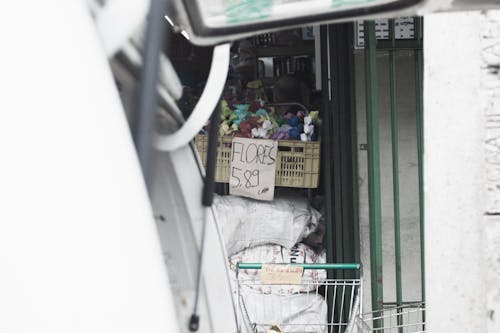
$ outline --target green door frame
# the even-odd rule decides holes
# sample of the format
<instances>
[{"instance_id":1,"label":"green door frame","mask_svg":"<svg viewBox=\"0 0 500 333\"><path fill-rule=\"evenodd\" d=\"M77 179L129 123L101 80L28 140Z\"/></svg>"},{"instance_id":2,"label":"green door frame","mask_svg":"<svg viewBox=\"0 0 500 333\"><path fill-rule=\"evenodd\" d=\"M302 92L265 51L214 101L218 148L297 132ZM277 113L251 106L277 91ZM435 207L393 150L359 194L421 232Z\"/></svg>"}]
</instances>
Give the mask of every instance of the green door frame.
<instances>
[{"instance_id":1,"label":"green door frame","mask_svg":"<svg viewBox=\"0 0 500 333\"><path fill-rule=\"evenodd\" d=\"M327 258L336 262L360 262L359 244L358 205L357 192L358 194L356 116L354 101L354 77L353 46L354 36L352 23L346 23L320 27L321 35L320 39L322 52L322 77L323 99L323 133L328 134L323 136L323 176L325 193L327 228ZM336 278L344 277L340 271ZM332 51L326 52L327 48Z\"/></svg>"},{"instance_id":2,"label":"green door frame","mask_svg":"<svg viewBox=\"0 0 500 333\"><path fill-rule=\"evenodd\" d=\"M354 101L354 74L353 51L354 32L352 23L346 23L320 27L323 104L323 167L322 171L323 175L326 208L327 234L327 260L331 262L360 262L358 212L357 138L356 133L356 115ZM329 278L355 278L359 272L339 271ZM342 321L346 322L349 311L345 311ZM329 316L339 316L329 308Z\"/></svg>"}]
</instances>

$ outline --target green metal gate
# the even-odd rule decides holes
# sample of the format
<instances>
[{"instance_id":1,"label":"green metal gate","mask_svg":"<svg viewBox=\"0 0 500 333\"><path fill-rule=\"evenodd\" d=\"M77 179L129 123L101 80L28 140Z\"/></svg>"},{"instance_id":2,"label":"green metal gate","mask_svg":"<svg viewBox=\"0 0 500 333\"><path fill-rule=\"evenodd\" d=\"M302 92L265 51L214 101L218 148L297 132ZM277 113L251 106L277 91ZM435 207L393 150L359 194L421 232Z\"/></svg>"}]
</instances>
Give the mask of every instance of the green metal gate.
<instances>
[{"instance_id":1,"label":"green metal gate","mask_svg":"<svg viewBox=\"0 0 500 333\"><path fill-rule=\"evenodd\" d=\"M399 172L398 115L398 87L396 77L396 53L402 50L411 50L414 54L416 121L418 168L418 199L420 251L421 301L425 303L425 278L424 247L423 162L423 135L422 70L423 64L422 49L423 45L422 26L423 22L422 18L414 18L414 40L396 40L395 31L395 20L389 20L389 40L376 40L375 22L371 21L364 22L364 39L366 111L367 128L369 221L370 231L370 258L372 310L379 311L387 305L394 305L384 302L383 293L383 280L382 229L380 157L379 117L378 102L379 93L378 84L377 52L389 52L389 67L391 120L392 168L395 259L396 305L400 306L404 304L402 276L401 251L400 199ZM401 324L402 317L398 316L398 324ZM374 323L374 327L379 327L379 323Z\"/></svg>"}]
</instances>

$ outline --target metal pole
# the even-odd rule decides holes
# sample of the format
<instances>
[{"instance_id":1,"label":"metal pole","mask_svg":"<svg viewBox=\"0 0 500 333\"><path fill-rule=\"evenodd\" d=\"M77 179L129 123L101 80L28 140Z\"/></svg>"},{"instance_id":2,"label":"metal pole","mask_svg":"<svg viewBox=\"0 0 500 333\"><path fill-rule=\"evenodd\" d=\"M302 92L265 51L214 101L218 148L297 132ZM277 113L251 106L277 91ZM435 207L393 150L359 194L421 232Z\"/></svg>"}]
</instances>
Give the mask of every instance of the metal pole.
<instances>
[{"instance_id":1,"label":"metal pole","mask_svg":"<svg viewBox=\"0 0 500 333\"><path fill-rule=\"evenodd\" d=\"M351 79L351 103L350 107L351 113L351 147L352 185L352 197L353 213L352 217L353 221L354 247L354 262L361 262L360 247L359 211L359 181L358 158L357 124L356 92L356 82L355 63L354 50L353 52L354 45L350 46L349 68ZM351 31L354 31L354 25L357 23L352 23Z\"/></svg>"},{"instance_id":2,"label":"metal pole","mask_svg":"<svg viewBox=\"0 0 500 333\"><path fill-rule=\"evenodd\" d=\"M199 328L199 319L198 311L199 299L201 288L201 279L203 267L205 242L206 236L206 226L209 222L210 207L212 206L215 186L215 173L217 161L217 155L218 137L220 121L220 116L221 110L220 103L218 103L210 118L210 130L208 136L208 142L206 174L204 181L204 186L202 196L202 205L205 207L200 246L198 256L197 275L196 282L195 299L192 313L189 324L189 330L193 332L197 331Z\"/></svg>"},{"instance_id":3,"label":"metal pole","mask_svg":"<svg viewBox=\"0 0 500 333\"><path fill-rule=\"evenodd\" d=\"M424 233L425 229L424 220L424 189L423 178L424 176L423 161L424 148L423 145L423 81L422 77L423 71L423 42L422 29L423 19L420 17L415 17L415 31L416 37L419 47L415 51L415 75L416 97L417 129L418 170L419 198L419 211L420 233L420 246L421 268L421 291L422 301L425 305L425 259L424 255L425 247ZM425 312L423 312L423 322L425 322Z\"/></svg>"},{"instance_id":4,"label":"metal pole","mask_svg":"<svg viewBox=\"0 0 500 333\"><path fill-rule=\"evenodd\" d=\"M151 161L154 121L157 109L157 92L156 88L158 80L159 66L159 57L164 45L168 45L164 15L166 14L168 0L152 0L150 4L145 42L144 44L143 65L141 71L138 104L133 125L133 135L136 148L146 184L149 186L150 178L150 165Z\"/></svg>"},{"instance_id":5,"label":"metal pole","mask_svg":"<svg viewBox=\"0 0 500 333\"><path fill-rule=\"evenodd\" d=\"M364 21L365 41L365 55L366 109L368 154L368 185L369 207L370 241L371 284L372 302L372 310L375 311L381 310L383 306L383 277L382 254L382 236L381 213L381 196L380 173L379 130L378 98L377 81L376 45L375 22L371 21ZM379 328L382 324L380 320L374 320L374 328Z\"/></svg>"},{"instance_id":6,"label":"metal pole","mask_svg":"<svg viewBox=\"0 0 500 333\"><path fill-rule=\"evenodd\" d=\"M322 108L324 121L322 142L323 144L322 154L324 167L323 168L325 196L325 209L327 225L326 224L327 250L327 262L334 262L333 255L333 227L332 197L331 188L332 184L331 173L331 138L329 110L330 104L329 92L328 49L328 45L327 41L328 37L328 31L327 26L320 26L320 33L321 58L322 82Z\"/></svg>"},{"instance_id":7,"label":"metal pole","mask_svg":"<svg viewBox=\"0 0 500 333\"><path fill-rule=\"evenodd\" d=\"M330 26L330 57L332 85L332 101L331 105L333 118L332 125L333 169L334 195L334 218L336 246L335 257L337 262L354 261L356 252L355 229L354 213L355 206L353 183L353 170L352 165L353 161L352 146L352 123L355 118L352 100L353 92L352 58L353 54L352 48L353 42L353 27L351 23L342 23ZM337 309L340 309L337 321L348 322L351 304L349 300L353 297L352 290L347 290L342 305L342 297L338 299ZM347 279L354 278L358 272L352 271L336 271L336 279ZM347 309L344 313L341 309Z\"/></svg>"},{"instance_id":8,"label":"metal pole","mask_svg":"<svg viewBox=\"0 0 500 333\"><path fill-rule=\"evenodd\" d=\"M392 48L389 51L390 75L390 87L391 109L391 125L392 147L392 160L393 182L393 199L394 221L395 256L396 291L396 302L399 308L403 303L402 294L401 254L400 225L400 212L399 189L399 167L398 144L398 119L397 96L396 60L394 20L393 19L389 21L389 31ZM399 327L403 324L401 315L397 315L397 321ZM401 333L403 332L403 328L401 327L397 330ZM402 311L398 308L398 313Z\"/></svg>"},{"instance_id":9,"label":"metal pole","mask_svg":"<svg viewBox=\"0 0 500 333\"><path fill-rule=\"evenodd\" d=\"M332 181L331 176L332 172L331 163L331 146L330 103L329 73L328 44L328 26L322 25L320 29L321 74L323 122L322 139L323 146L322 148L323 170L325 197L326 242L326 246L327 262L334 262L333 255L334 238L333 225L333 213L332 206L333 202L332 193ZM328 304L332 304L333 294L330 287L327 293ZM333 271L327 270L327 278L333 279ZM328 318L331 318L333 309L331 305L328 308Z\"/></svg>"},{"instance_id":10,"label":"metal pole","mask_svg":"<svg viewBox=\"0 0 500 333\"><path fill-rule=\"evenodd\" d=\"M333 221L335 232L335 250L334 255L336 263L344 261L343 224L343 211L345 211L342 200L341 158L342 160L341 150L340 101L345 97L340 95L341 78L339 56L342 51L340 46L341 24L329 25L329 48L331 93L332 99L330 116L330 127L331 129L330 138L334 138L331 143L332 151L333 155L331 159L333 168L333 201L334 205L333 214ZM335 279L343 279L345 274L341 271L335 271Z\"/></svg>"}]
</instances>

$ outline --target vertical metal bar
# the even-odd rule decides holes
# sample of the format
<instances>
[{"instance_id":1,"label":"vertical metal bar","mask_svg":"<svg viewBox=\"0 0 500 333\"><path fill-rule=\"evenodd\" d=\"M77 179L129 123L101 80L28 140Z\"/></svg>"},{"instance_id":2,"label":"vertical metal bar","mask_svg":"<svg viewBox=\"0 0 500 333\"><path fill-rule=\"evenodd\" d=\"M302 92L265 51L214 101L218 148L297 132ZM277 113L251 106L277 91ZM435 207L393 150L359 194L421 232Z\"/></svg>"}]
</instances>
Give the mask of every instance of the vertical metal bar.
<instances>
[{"instance_id":1,"label":"vertical metal bar","mask_svg":"<svg viewBox=\"0 0 500 333\"><path fill-rule=\"evenodd\" d=\"M347 311L349 312L348 321L348 323L351 318L350 317L351 312L352 314L353 308L353 304L355 292L355 285L353 281L350 281L350 297L349 306Z\"/></svg>"},{"instance_id":2,"label":"vertical metal bar","mask_svg":"<svg viewBox=\"0 0 500 333\"><path fill-rule=\"evenodd\" d=\"M341 82L340 63L339 57L342 50L340 49L341 25L337 24L335 25L329 25L329 41L330 77L332 102L330 126L331 130L330 136L334 138L331 143L333 156L332 160L333 172L333 201L334 205L333 214L333 222L335 233L335 241L334 256L335 262L344 262L343 221L343 214L345 210L342 204L342 202L341 151L340 101L344 97L340 95ZM335 276L338 280L344 278L343 270L337 270ZM340 304L336 304L338 307Z\"/></svg>"},{"instance_id":3,"label":"vertical metal bar","mask_svg":"<svg viewBox=\"0 0 500 333\"><path fill-rule=\"evenodd\" d=\"M327 278L327 281L325 285L325 295L330 295L329 290L330 289L329 287L331 282ZM329 333L329 329L331 322L329 318L330 318L330 314L328 314L327 317L327 333ZM331 308L330 301L331 298L329 297L326 298L327 302L327 306L329 310Z\"/></svg>"},{"instance_id":4,"label":"vertical metal bar","mask_svg":"<svg viewBox=\"0 0 500 333\"><path fill-rule=\"evenodd\" d=\"M424 228L424 192L423 177L424 173L423 164L423 156L424 152L423 141L423 81L422 77L423 71L423 57L422 53L423 44L422 42L423 38L422 33L423 19L420 17L415 18L415 33L419 47L415 51L415 76L416 98L417 128L417 139L418 161L418 174L419 196L419 211L420 233L420 245L421 267L421 290L422 302L425 302L425 264L424 249L425 251ZM424 321L425 323L425 313L423 313Z\"/></svg>"},{"instance_id":5,"label":"vertical metal bar","mask_svg":"<svg viewBox=\"0 0 500 333\"><path fill-rule=\"evenodd\" d=\"M332 208L333 201L332 192L332 187L331 144L330 105L329 63L328 50L328 28L325 24L320 27L320 46L321 70L322 102L323 124L323 134L322 145L323 143L322 152L324 185L325 195L325 209L326 231L326 246L327 262L334 262L334 249L333 213ZM328 318L333 317L333 311L335 303L333 297L331 288L326 294L328 301ZM328 279L333 279L333 270L327 270L327 275Z\"/></svg>"},{"instance_id":6,"label":"vertical metal bar","mask_svg":"<svg viewBox=\"0 0 500 333\"><path fill-rule=\"evenodd\" d=\"M352 106L352 97L353 93L352 84L352 62L354 33L352 23L342 23L329 26L330 65L331 91L331 104L332 154L334 201L333 207L335 235L335 251L334 256L336 262L350 262L355 261L356 244L355 240L354 203L353 197L354 191L353 187L352 148L352 116L354 112ZM355 271L337 271L336 277L342 279L354 277ZM343 311L339 320L347 321L349 312ZM347 307L346 299L341 299L345 304L336 303L336 308Z\"/></svg>"},{"instance_id":7,"label":"vertical metal bar","mask_svg":"<svg viewBox=\"0 0 500 333\"><path fill-rule=\"evenodd\" d=\"M343 318L344 303L345 297L345 292L346 286L344 281L342 284L342 294L341 299L339 303L340 303L339 322L339 326L338 333L341 333L342 331L344 321Z\"/></svg>"},{"instance_id":8,"label":"vertical metal bar","mask_svg":"<svg viewBox=\"0 0 500 333\"><path fill-rule=\"evenodd\" d=\"M333 300L332 305L338 304L337 303L337 299L336 294L337 296L337 291L338 285L336 284L334 284L333 287L334 288L333 293ZM334 312L336 311L332 311L331 318L330 316L332 324L333 323L337 323L334 320L335 313ZM333 333L334 328L335 330L335 325L332 325L330 332L331 333Z\"/></svg>"},{"instance_id":9,"label":"vertical metal bar","mask_svg":"<svg viewBox=\"0 0 500 333\"><path fill-rule=\"evenodd\" d=\"M351 146L352 180L352 197L353 213L352 217L353 221L354 247L354 262L361 263L360 246L359 212L359 182L358 159L357 121L356 94L356 86L355 59L353 49L355 45L351 45L350 48L349 65L350 77L352 78L351 83L351 103L350 107L351 111ZM356 277L360 278L360 272L356 270ZM352 32L357 23L352 23Z\"/></svg>"},{"instance_id":10,"label":"vertical metal bar","mask_svg":"<svg viewBox=\"0 0 500 333\"><path fill-rule=\"evenodd\" d=\"M402 304L402 289L401 254L400 225L399 177L398 133L398 118L397 95L396 61L395 38L395 32L394 19L389 20L389 30L391 45L389 52L390 74L390 87L391 109L391 125L392 147L392 160L393 182L393 199L394 221L395 256L396 291L396 303L399 308ZM402 324L402 316L398 315L397 320L398 326ZM403 328L398 328L399 333L403 333ZM398 308L398 314L400 311Z\"/></svg>"},{"instance_id":11,"label":"vertical metal bar","mask_svg":"<svg viewBox=\"0 0 500 333\"><path fill-rule=\"evenodd\" d=\"M329 115L330 111L330 99L329 95L330 91L329 87L328 42L328 31L327 26L323 25L320 28L321 65L322 73L321 77L322 89L322 106L324 133L322 141L323 145L322 149L324 185L325 195L325 212L327 224L326 226L327 262L334 262L333 257L333 232L332 228L333 224L332 200L331 186L332 188L331 169L331 142L330 119ZM332 271L328 269L328 278L332 278Z\"/></svg>"},{"instance_id":12,"label":"vertical metal bar","mask_svg":"<svg viewBox=\"0 0 500 333\"><path fill-rule=\"evenodd\" d=\"M359 270L359 285L358 290L360 297L359 309L360 317L362 317L363 311L363 295L364 297L363 291L364 287L364 283L363 266L361 266L361 267Z\"/></svg>"},{"instance_id":13,"label":"vertical metal bar","mask_svg":"<svg viewBox=\"0 0 500 333\"><path fill-rule=\"evenodd\" d=\"M379 132L378 96L377 85L376 42L375 25L374 21L364 21L365 41L365 55L366 109L368 154L368 185L369 207L370 241L371 283L372 303L372 309L375 311L381 310L383 306L383 277L382 254L381 198L380 171ZM380 327L381 323L380 320L374 320L374 327Z\"/></svg>"},{"instance_id":14,"label":"vertical metal bar","mask_svg":"<svg viewBox=\"0 0 500 333\"><path fill-rule=\"evenodd\" d=\"M342 206L342 215L341 219L343 236L343 262L356 262L355 257L356 252L354 211L355 209L353 181L354 174L352 165L353 161L352 152L352 131L353 113L355 113L352 102L352 97L354 93L352 86L353 77L352 72L352 63L354 36L353 24L347 23L339 24L338 35L339 40L338 45L337 57L338 61L338 104L339 117L340 149L340 167L341 198ZM345 271L344 278L353 278L357 272L353 271Z\"/></svg>"}]
</instances>

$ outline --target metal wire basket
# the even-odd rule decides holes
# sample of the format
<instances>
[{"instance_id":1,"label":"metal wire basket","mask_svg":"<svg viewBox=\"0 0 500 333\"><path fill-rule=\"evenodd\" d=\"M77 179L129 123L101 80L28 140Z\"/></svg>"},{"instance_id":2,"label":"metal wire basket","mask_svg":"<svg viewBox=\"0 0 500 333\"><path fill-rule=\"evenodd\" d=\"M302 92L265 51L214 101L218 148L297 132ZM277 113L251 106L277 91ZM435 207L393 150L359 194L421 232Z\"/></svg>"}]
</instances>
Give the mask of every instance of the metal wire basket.
<instances>
[{"instance_id":1,"label":"metal wire basket","mask_svg":"<svg viewBox=\"0 0 500 333\"><path fill-rule=\"evenodd\" d=\"M290 333L333 333L350 332L354 328L356 317L361 312L362 284L362 278L344 279L333 279L327 278L326 270L360 270L360 264L293 264L289 266L299 266L304 268L304 275L300 284L274 284L270 285L262 283L257 270L262 269L262 264L256 263L239 263L236 272L236 297L238 305L238 324L239 332L266 333L272 327L279 327L279 332ZM316 272L306 272L306 270L313 270ZM250 274L249 270L256 270Z\"/></svg>"},{"instance_id":2,"label":"metal wire basket","mask_svg":"<svg viewBox=\"0 0 500 333\"><path fill-rule=\"evenodd\" d=\"M425 304L422 302L415 302L393 307L382 309L384 310L374 311L358 315L356 321L356 325L360 333L372 332L407 333L416 333L425 332Z\"/></svg>"}]
</instances>

